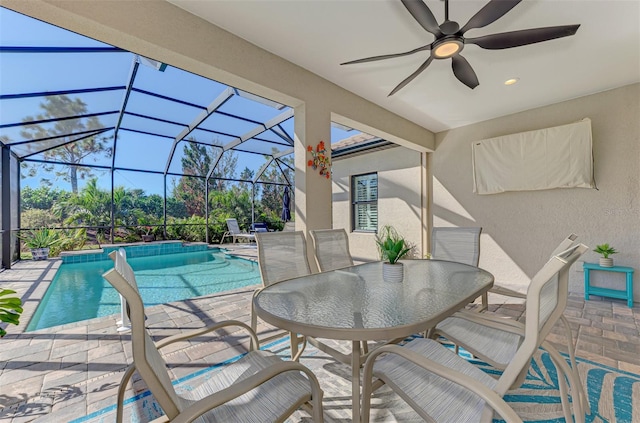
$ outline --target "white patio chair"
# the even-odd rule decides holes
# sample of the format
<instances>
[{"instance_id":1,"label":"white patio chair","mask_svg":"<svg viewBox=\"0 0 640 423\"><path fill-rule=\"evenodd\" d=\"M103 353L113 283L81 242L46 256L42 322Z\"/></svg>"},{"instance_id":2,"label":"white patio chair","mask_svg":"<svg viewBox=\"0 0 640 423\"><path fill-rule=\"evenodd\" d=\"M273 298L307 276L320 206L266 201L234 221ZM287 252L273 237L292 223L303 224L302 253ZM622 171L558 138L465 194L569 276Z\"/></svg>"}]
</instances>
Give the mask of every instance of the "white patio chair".
<instances>
[{"instance_id":1,"label":"white patio chair","mask_svg":"<svg viewBox=\"0 0 640 423\"><path fill-rule=\"evenodd\" d=\"M344 229L326 229L324 230L314 230L310 231L314 246L316 261L321 272L330 271L355 265L349 250L349 242L347 234ZM318 348L324 348L319 341L308 337L309 342ZM368 345L366 341L361 341L361 348L364 354L368 353Z\"/></svg>"},{"instance_id":2,"label":"white patio chair","mask_svg":"<svg viewBox=\"0 0 640 423\"><path fill-rule=\"evenodd\" d=\"M497 362L504 362L503 371L499 378L495 379L432 339L416 338L403 346L391 345L382 347L372 352L365 364L363 394L363 422L369 422L370 397L373 389L373 375L396 392L425 420L443 422L491 422L495 410L508 422L520 422L520 418L501 400L508 390L521 384L525 377L533 355L541 345L548 351L556 367L560 369L559 384L565 418L571 422L565 375L574 384L572 373L563 357L544 340L566 307L568 286L568 274L571 266L589 247L579 244L551 258L533 278L527 294L526 325L515 325L498 322L486 323L485 314L467 312L458 314L445 320L438 325L437 330L456 342L473 337L484 339L489 348L484 354L471 350L483 359L489 355ZM576 421L584 421L584 416L576 409ZM574 407L579 406L580 400L574 402Z\"/></svg>"},{"instance_id":3,"label":"white patio chair","mask_svg":"<svg viewBox=\"0 0 640 423\"><path fill-rule=\"evenodd\" d=\"M102 275L128 302L130 313L133 362L124 373L117 395L117 422L123 422L123 411L124 395L129 381L135 371L139 373L168 419L174 423L191 421L250 422L283 421L301 406L311 411L314 421L323 422L322 391L314 374L306 367L296 362L282 360L275 354L257 349L258 339L254 332L244 323L237 321L221 322L211 326L168 337L157 343L153 342L145 327L144 307L136 285L134 272L126 261L125 256L115 251L109 255L115 261L114 268ZM247 330L251 341L250 351L239 360L228 365L188 393L179 396L174 389L159 349L176 342L198 337L217 330L234 326Z\"/></svg>"},{"instance_id":4,"label":"white patio chair","mask_svg":"<svg viewBox=\"0 0 640 423\"><path fill-rule=\"evenodd\" d=\"M255 234L258 251L258 261L263 287L266 287L274 283L284 280L312 274L307 257L306 240L302 231L280 231L278 232L263 232ZM251 301L251 329L257 332L257 317L254 307L255 302ZM279 332L269 336L261 338L260 343L283 337L289 334L288 332ZM304 350L305 340L300 338L303 343L300 353ZM261 288L254 292L254 297L260 292ZM293 340L298 335L290 334ZM291 354L295 356L295 351Z\"/></svg>"},{"instance_id":5,"label":"white patio chair","mask_svg":"<svg viewBox=\"0 0 640 423\"><path fill-rule=\"evenodd\" d=\"M575 344L574 344L572 331L569 322L563 313L560 317L561 322L565 332L565 337L567 340L567 350L570 358L571 368L575 378L580 381L579 385L582 403L586 413L589 414L589 405L585 388L580 379L581 379L577 369L577 365L575 357ZM522 299L526 299L526 293L521 292L497 285L495 284L489 292L491 293ZM555 248L551 254L551 258L559 253L568 249L573 246L578 236L572 233L560 242L560 244ZM504 316L501 315L498 317L503 320ZM466 342L472 342L470 339ZM492 314L487 314L485 315L489 316Z\"/></svg>"},{"instance_id":6,"label":"white patio chair","mask_svg":"<svg viewBox=\"0 0 640 423\"><path fill-rule=\"evenodd\" d=\"M349 250L349 242L347 234L344 229L328 229L324 230L314 230L310 231L314 246L316 260L320 271L323 272L355 265Z\"/></svg>"},{"instance_id":7,"label":"white patio chair","mask_svg":"<svg viewBox=\"0 0 640 423\"><path fill-rule=\"evenodd\" d=\"M232 243L236 244L236 240L241 239L246 239L248 243L251 241L255 241L255 235L241 231L238 224L237 219L233 218L226 219L228 231L224 233L222 237L221 242L223 242L226 237L232 237Z\"/></svg>"},{"instance_id":8,"label":"white patio chair","mask_svg":"<svg viewBox=\"0 0 640 423\"><path fill-rule=\"evenodd\" d=\"M453 261L477 267L479 262L480 250L480 238L482 227L435 227L432 229L431 242L431 258L441 260ZM482 301L482 309L488 308L488 295L485 293L481 295Z\"/></svg>"}]
</instances>

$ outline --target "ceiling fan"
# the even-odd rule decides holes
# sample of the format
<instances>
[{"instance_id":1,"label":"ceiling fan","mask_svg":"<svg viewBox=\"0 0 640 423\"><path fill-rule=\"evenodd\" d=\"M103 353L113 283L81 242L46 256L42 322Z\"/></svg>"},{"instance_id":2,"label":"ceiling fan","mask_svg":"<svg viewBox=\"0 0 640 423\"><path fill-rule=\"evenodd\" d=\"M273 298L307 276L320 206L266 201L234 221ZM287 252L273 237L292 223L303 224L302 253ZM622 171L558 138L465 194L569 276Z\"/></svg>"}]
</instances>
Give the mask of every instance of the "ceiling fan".
<instances>
[{"instance_id":1,"label":"ceiling fan","mask_svg":"<svg viewBox=\"0 0 640 423\"><path fill-rule=\"evenodd\" d=\"M499 19L522 1L520 0L491 0L461 28L457 22L449 20L449 1L445 0L445 20L440 25L427 5L421 0L401 0L404 6L414 18L425 30L434 35L436 39L431 43L406 52L376 56L340 63L346 65L369 62L406 56L430 49L430 56L421 66L393 89L387 96L393 95L408 84L429 66L434 59L452 59L452 65L453 73L459 81L472 89L479 85L477 77L469 62L460 54L466 44L474 44L482 48L494 50L511 48L574 35L578 29L580 25L571 25L537 28L500 33L471 38L466 38L465 33L472 29L484 27Z\"/></svg>"}]
</instances>

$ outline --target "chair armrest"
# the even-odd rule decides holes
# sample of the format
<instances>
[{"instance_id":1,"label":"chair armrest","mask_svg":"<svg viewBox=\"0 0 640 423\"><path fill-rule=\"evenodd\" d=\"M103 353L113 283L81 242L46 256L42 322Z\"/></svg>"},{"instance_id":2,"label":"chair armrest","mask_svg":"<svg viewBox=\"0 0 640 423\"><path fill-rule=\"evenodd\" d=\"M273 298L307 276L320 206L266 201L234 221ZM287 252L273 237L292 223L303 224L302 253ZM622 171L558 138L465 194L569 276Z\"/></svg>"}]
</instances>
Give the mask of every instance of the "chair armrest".
<instances>
[{"instance_id":1,"label":"chair armrest","mask_svg":"<svg viewBox=\"0 0 640 423\"><path fill-rule=\"evenodd\" d=\"M451 317L458 317L486 326L518 334L524 336L525 325L522 323L508 316L503 316L494 314L471 312L466 310L462 310L456 313Z\"/></svg>"},{"instance_id":2,"label":"chair armrest","mask_svg":"<svg viewBox=\"0 0 640 423\"><path fill-rule=\"evenodd\" d=\"M184 410L176 417L171 422L176 423L190 422L209 411L218 406L236 398L250 391L276 376L289 371L303 372L309 380L312 388L312 397L317 398L321 400L323 392L320 388L319 383L316 377L310 370L300 363L293 361L281 361L221 391L215 393L197 401Z\"/></svg>"},{"instance_id":3,"label":"chair armrest","mask_svg":"<svg viewBox=\"0 0 640 423\"><path fill-rule=\"evenodd\" d=\"M479 396L492 408L508 423L522 423L522 420L508 404L504 400L501 396L477 380L465 374L440 364L426 357L408 349L398 345L384 345L371 352L365 363L363 379L367 389L373 376L373 366L377 357L383 353L389 353L398 355L410 361L428 371L438 376L457 384ZM488 416L489 422L493 419L485 413L483 415L483 422Z\"/></svg>"},{"instance_id":4,"label":"chair armrest","mask_svg":"<svg viewBox=\"0 0 640 423\"><path fill-rule=\"evenodd\" d=\"M249 326L242 322L235 320L230 320L228 321L220 322L213 325L173 335L159 341L154 345L159 349L176 342L186 340L212 332L220 329L226 327L236 326L244 329L248 332L251 339L250 351L255 350L259 345L257 336L253 330Z\"/></svg>"},{"instance_id":5,"label":"chair armrest","mask_svg":"<svg viewBox=\"0 0 640 423\"><path fill-rule=\"evenodd\" d=\"M494 285L489 291L489 292L501 295L506 296L517 298L526 299L526 294L517 291L504 287L498 285Z\"/></svg>"}]
</instances>

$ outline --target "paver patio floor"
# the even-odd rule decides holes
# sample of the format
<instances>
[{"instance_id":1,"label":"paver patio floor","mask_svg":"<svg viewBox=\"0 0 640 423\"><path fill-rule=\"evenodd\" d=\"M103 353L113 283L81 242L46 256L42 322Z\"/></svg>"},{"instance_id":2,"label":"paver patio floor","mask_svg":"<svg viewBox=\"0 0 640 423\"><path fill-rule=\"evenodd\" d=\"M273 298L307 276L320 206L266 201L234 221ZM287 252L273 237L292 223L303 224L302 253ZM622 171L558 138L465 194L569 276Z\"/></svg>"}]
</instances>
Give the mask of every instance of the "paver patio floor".
<instances>
[{"instance_id":1,"label":"paver patio floor","mask_svg":"<svg viewBox=\"0 0 640 423\"><path fill-rule=\"evenodd\" d=\"M116 333L116 316L105 317L32 332L22 332L60 263L57 259L44 262L24 261L18 263L11 269L0 273L0 286L14 289L26 296L25 313L19 327L11 326L8 335L0 341L0 422L69 421L114 404L118 385L124 369L131 360L130 335ZM581 293L572 293L566 314L577 337L577 355L581 357L619 369L640 374L640 304L628 309L624 300L611 300L595 297L585 302ZM148 326L155 340L186 330L223 320L234 319L249 323L250 302L254 286L233 291L147 308ZM244 352L247 338L240 332L226 332L202 337L195 343L181 343L163 350L174 377L180 377ZM523 313L523 305L502 303L502 297L492 295L490 309L520 319ZM550 338L562 352L566 350L561 330L550 334ZM248 258L255 258L255 249L236 245L235 252ZM136 393L146 389L143 382L137 380L133 388ZM259 329L260 335L274 329L262 323ZM229 343L209 342L222 337Z\"/></svg>"}]
</instances>

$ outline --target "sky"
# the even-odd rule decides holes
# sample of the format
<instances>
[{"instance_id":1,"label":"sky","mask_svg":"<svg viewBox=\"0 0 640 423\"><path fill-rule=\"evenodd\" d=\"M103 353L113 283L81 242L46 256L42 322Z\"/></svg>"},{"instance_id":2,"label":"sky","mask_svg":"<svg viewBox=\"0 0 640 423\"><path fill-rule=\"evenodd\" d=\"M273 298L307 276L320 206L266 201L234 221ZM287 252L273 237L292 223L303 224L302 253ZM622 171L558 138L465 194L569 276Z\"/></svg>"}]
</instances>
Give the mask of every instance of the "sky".
<instances>
[{"instance_id":1,"label":"sky","mask_svg":"<svg viewBox=\"0 0 640 423\"><path fill-rule=\"evenodd\" d=\"M155 121L125 114L121 124L121 128L167 135L159 137L123 130L119 131L115 162L117 167L164 171L174 138L184 127L170 122L191 123L202 110L193 105L207 106L228 87L222 84L169 66L163 73L147 65L139 65L133 87L180 100L189 104L180 104L152 97L139 92L132 92L127 103L127 112L153 116L169 122ZM2 51L0 55L0 95L62 90L126 86L136 55L128 52L88 53L17 53ZM0 7L0 47L28 46L47 47L110 47L105 44ZM263 122L281 115L284 111L235 95L217 110ZM0 125L20 122L27 116L33 116L43 112L39 106L44 97L0 99ZM124 89L69 95L81 99L87 106L87 113L101 113L120 110L124 96ZM115 173L115 184L144 190L148 194L163 194L163 176L159 175L124 171L120 170ZM256 127L255 123L234 119L222 114L213 114L203 123L204 127L227 134L242 135ZM255 171L264 163L264 156L238 152L237 176L246 167ZM218 141L224 145L235 137L195 130L190 135L204 142ZM288 147L251 140L243 144L241 148L265 154L270 153L273 145L280 150ZM0 135L8 136L13 141L25 139L20 134L20 127L0 128ZM176 150L169 172L181 172L182 142ZM359 131L344 131L332 126L332 143L354 135ZM118 112L97 117L105 128L116 126ZM110 189L109 172L96 171L100 187ZM22 186L39 187L41 177L22 179ZM294 118L281 123L282 129L293 136ZM111 157L100 157L87 163L111 166ZM265 132L259 135L262 139L283 142L276 134ZM70 191L70 185L59 179L53 184L57 187ZM19 153L26 147L15 147ZM54 123L42 125L50 128Z\"/></svg>"}]
</instances>

